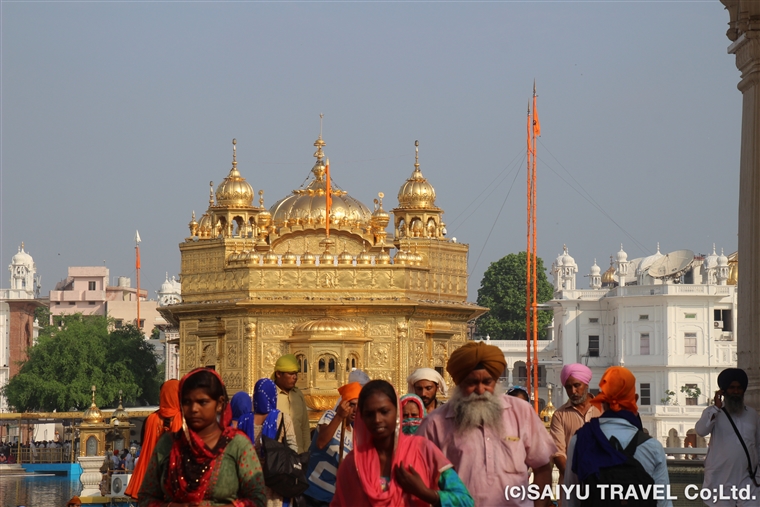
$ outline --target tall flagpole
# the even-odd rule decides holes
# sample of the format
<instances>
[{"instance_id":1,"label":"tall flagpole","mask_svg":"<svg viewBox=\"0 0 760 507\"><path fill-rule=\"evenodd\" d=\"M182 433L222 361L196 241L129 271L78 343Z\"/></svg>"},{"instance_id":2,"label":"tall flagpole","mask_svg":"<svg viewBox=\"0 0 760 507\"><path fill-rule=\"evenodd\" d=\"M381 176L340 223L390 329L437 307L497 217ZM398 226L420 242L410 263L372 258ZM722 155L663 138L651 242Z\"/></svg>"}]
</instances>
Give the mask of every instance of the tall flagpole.
<instances>
[{"instance_id":1,"label":"tall flagpole","mask_svg":"<svg viewBox=\"0 0 760 507\"><path fill-rule=\"evenodd\" d=\"M533 391L532 386L531 331L531 315L530 311L531 303L531 285L532 244L531 240L532 230L531 220L532 210L532 189L531 178L532 156L531 133L531 111L529 102L528 106L526 130L527 140L527 165L526 170L527 180L526 184L527 188L526 204L527 226L526 239L527 243L526 250L526 304L525 308L526 314L526 344L527 348L526 369L526 386L529 397L530 399Z\"/></svg>"},{"instance_id":2,"label":"tall flagpole","mask_svg":"<svg viewBox=\"0 0 760 507\"><path fill-rule=\"evenodd\" d=\"M538 331L538 322L537 283L537 228L536 224L537 216L537 180L536 161L537 155L536 138L540 133L540 127L537 110L537 102L536 85L534 79L533 96L533 110L532 153L533 157L532 162L532 213L533 251L532 287L533 291L532 304L533 357L533 374L535 394L534 399L534 408L538 413L539 405L539 398L538 394L539 382L538 345L537 341Z\"/></svg>"},{"instance_id":3,"label":"tall flagpole","mask_svg":"<svg viewBox=\"0 0 760 507\"><path fill-rule=\"evenodd\" d=\"M141 241L139 231L136 231L135 239L136 247L135 245L136 257L136 267L137 289L137 326L138 330L141 330L140 307L140 270L141 266L139 245Z\"/></svg>"}]
</instances>

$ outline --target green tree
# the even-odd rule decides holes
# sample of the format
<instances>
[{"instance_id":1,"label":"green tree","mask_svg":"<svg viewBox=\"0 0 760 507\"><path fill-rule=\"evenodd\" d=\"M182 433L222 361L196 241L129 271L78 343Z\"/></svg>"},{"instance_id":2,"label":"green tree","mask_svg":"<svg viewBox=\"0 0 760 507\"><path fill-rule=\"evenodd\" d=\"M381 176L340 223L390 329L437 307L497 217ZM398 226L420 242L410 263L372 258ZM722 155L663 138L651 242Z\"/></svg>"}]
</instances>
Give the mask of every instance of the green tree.
<instances>
[{"instance_id":1,"label":"green tree","mask_svg":"<svg viewBox=\"0 0 760 507\"><path fill-rule=\"evenodd\" d=\"M482 336L489 335L493 339L524 340L526 336L526 252L510 254L491 264L485 273L478 291L477 303L491 310L477 321L477 332ZM538 256L537 261L538 266L537 273L538 303L545 303L553 298L553 286L547 279L542 259ZM547 328L552 319L551 312L539 310L538 317L539 339L547 339Z\"/></svg>"},{"instance_id":2,"label":"green tree","mask_svg":"<svg viewBox=\"0 0 760 507\"><path fill-rule=\"evenodd\" d=\"M105 317L75 315L55 319L61 326L48 326L40 335L37 344L28 350L28 359L22 363L20 370L3 389L10 405L20 411L34 410L53 411L84 410L91 402L91 385L97 385L97 402L100 407L113 406L118 402L119 390L123 391L125 405L154 405L158 403L158 390L156 358L151 346L144 340L141 333L131 326L108 333L108 321Z\"/></svg>"}]
</instances>

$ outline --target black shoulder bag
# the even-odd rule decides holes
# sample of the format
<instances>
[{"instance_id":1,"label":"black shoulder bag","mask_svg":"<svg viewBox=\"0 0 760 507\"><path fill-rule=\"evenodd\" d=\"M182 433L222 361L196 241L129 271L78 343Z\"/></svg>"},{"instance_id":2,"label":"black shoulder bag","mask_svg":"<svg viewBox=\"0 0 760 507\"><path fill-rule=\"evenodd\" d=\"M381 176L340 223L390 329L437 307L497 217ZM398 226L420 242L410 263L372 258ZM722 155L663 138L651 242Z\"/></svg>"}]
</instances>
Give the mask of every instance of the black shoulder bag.
<instances>
[{"instance_id":1,"label":"black shoulder bag","mask_svg":"<svg viewBox=\"0 0 760 507\"><path fill-rule=\"evenodd\" d=\"M275 439L261 435L261 444L259 454L264 476L265 484L276 493L284 498L298 497L309 487L305 475L306 471L300 455L286 444L279 441L281 433L286 436L284 432L284 415L281 419Z\"/></svg>"},{"instance_id":2,"label":"black shoulder bag","mask_svg":"<svg viewBox=\"0 0 760 507\"><path fill-rule=\"evenodd\" d=\"M750 455L746 445L732 418L726 408L722 407L721 409L727 417L741 444L746 456L748 464L748 470L750 478L755 487L760 487L755 477L758 469L757 465L753 471Z\"/></svg>"}]
</instances>

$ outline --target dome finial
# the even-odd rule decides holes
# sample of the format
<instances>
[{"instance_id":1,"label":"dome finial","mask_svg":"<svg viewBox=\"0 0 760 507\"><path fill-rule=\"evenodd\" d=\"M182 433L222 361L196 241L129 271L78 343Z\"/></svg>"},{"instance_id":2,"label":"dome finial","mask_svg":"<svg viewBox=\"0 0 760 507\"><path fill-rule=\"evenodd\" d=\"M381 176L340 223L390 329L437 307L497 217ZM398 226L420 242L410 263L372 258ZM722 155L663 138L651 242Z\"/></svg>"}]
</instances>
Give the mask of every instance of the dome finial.
<instances>
[{"instance_id":1,"label":"dome finial","mask_svg":"<svg viewBox=\"0 0 760 507\"><path fill-rule=\"evenodd\" d=\"M660 251L660 245L658 241L657 243L657 253L661 252Z\"/></svg>"},{"instance_id":2,"label":"dome finial","mask_svg":"<svg viewBox=\"0 0 760 507\"><path fill-rule=\"evenodd\" d=\"M326 144L322 138L322 129L324 113L320 113L320 131L318 139L315 141L314 145L317 149L313 156L317 159L320 163L324 157L324 154L322 149Z\"/></svg>"},{"instance_id":3,"label":"dome finial","mask_svg":"<svg viewBox=\"0 0 760 507\"><path fill-rule=\"evenodd\" d=\"M91 388L92 394L92 406L95 406L95 400L96 386L94 385L93 384Z\"/></svg>"},{"instance_id":4,"label":"dome finial","mask_svg":"<svg viewBox=\"0 0 760 507\"><path fill-rule=\"evenodd\" d=\"M264 190L262 189L260 190L259 191L259 206L260 208L264 208Z\"/></svg>"},{"instance_id":5,"label":"dome finial","mask_svg":"<svg viewBox=\"0 0 760 507\"><path fill-rule=\"evenodd\" d=\"M414 166L418 171L420 166L419 161L419 141L415 139L415 162Z\"/></svg>"},{"instance_id":6,"label":"dome finial","mask_svg":"<svg viewBox=\"0 0 760 507\"><path fill-rule=\"evenodd\" d=\"M235 138L234 137L232 141L233 149L233 159L232 164L234 169L235 168L237 167L236 154L236 145L237 143Z\"/></svg>"},{"instance_id":7,"label":"dome finial","mask_svg":"<svg viewBox=\"0 0 760 507\"><path fill-rule=\"evenodd\" d=\"M214 185L213 181L210 181L209 183L210 187L209 200L209 206L213 206L214 204Z\"/></svg>"},{"instance_id":8,"label":"dome finial","mask_svg":"<svg viewBox=\"0 0 760 507\"><path fill-rule=\"evenodd\" d=\"M21 251L24 251L24 243L22 240L21 247Z\"/></svg>"}]
</instances>

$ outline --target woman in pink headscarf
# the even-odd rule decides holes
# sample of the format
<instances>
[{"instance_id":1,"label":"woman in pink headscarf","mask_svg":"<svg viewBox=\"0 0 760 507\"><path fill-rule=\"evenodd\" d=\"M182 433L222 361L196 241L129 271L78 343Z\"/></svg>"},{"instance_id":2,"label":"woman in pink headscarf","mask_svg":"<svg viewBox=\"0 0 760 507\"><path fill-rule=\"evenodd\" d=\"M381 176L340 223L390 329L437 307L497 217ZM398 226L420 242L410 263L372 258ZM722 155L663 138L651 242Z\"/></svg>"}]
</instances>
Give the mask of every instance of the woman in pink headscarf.
<instances>
[{"instance_id":1,"label":"woman in pink headscarf","mask_svg":"<svg viewBox=\"0 0 760 507\"><path fill-rule=\"evenodd\" d=\"M438 504L443 507L472 507L474 502L452 465L431 441L421 437L405 435L401 431L400 401L392 385L383 380L373 380L363 387L358 400L358 416L355 420L354 450L348 455L338 469L336 492L330 507L419 507Z\"/></svg>"}]
</instances>

